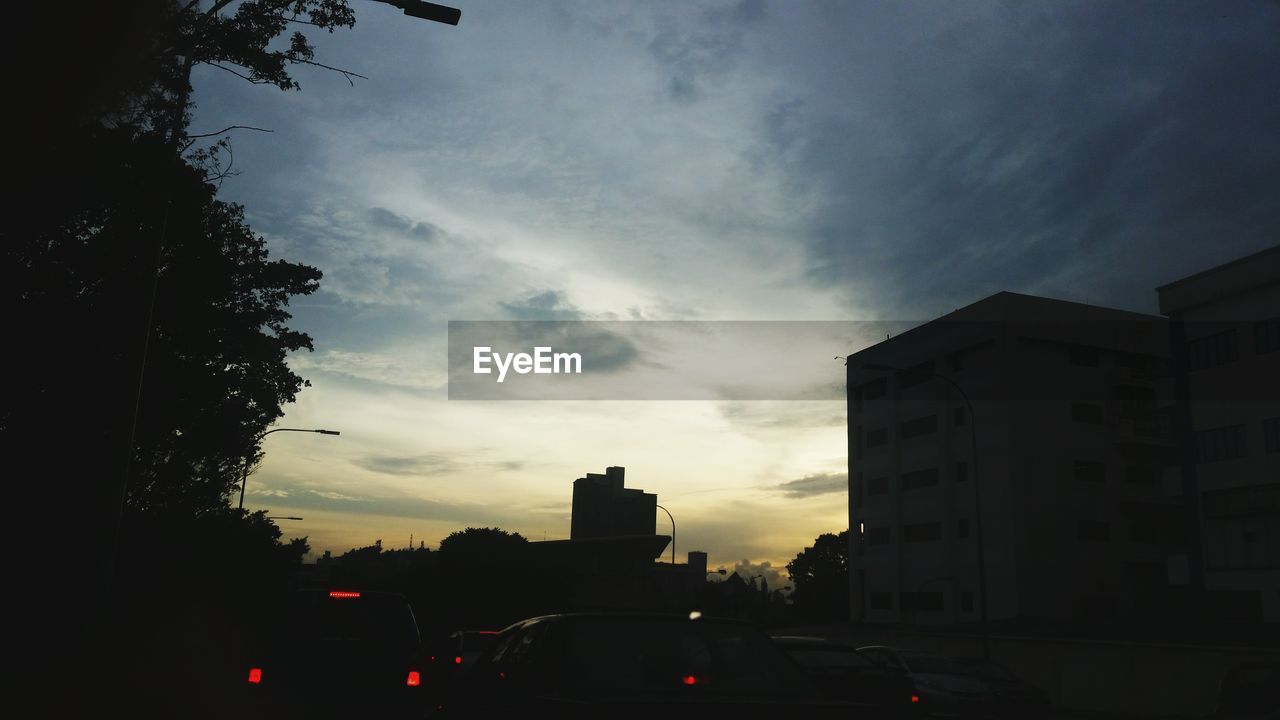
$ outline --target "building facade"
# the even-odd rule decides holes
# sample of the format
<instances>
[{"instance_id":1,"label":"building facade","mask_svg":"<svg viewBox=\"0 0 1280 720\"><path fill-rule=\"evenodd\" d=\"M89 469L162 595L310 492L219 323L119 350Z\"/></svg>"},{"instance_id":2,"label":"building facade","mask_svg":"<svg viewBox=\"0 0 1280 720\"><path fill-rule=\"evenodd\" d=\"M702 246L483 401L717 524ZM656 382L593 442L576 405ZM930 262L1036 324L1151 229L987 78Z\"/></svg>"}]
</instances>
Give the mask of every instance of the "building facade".
<instances>
[{"instance_id":1,"label":"building facade","mask_svg":"<svg viewBox=\"0 0 1280 720\"><path fill-rule=\"evenodd\" d=\"M1179 461L1188 522L1193 531L1185 564L1185 583L1202 591L1207 615L1223 619L1280 621L1280 245L1157 288L1161 313L1169 317L1173 379L1179 409L1175 425L1184 450Z\"/></svg>"},{"instance_id":2,"label":"building facade","mask_svg":"<svg viewBox=\"0 0 1280 720\"><path fill-rule=\"evenodd\" d=\"M1162 317L1002 292L847 357L849 433L850 603L854 621L916 623L958 623L978 620L982 599L978 561L985 560L987 609L992 620L1020 617L1049 619L1118 618L1157 611L1167 601L1168 559L1184 542L1167 372L1167 323Z\"/></svg>"}]
</instances>

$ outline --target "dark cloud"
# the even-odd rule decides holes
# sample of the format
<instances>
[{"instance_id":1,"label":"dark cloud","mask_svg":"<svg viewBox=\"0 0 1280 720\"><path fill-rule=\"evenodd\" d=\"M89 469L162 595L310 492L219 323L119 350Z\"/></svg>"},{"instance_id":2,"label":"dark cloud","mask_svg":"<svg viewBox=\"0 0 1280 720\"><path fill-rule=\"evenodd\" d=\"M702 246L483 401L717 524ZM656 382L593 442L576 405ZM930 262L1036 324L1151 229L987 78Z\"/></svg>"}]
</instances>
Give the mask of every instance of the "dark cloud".
<instances>
[{"instance_id":1,"label":"dark cloud","mask_svg":"<svg viewBox=\"0 0 1280 720\"><path fill-rule=\"evenodd\" d=\"M500 508L468 503L453 503L403 495L383 495L365 494L358 491L336 491L273 483L271 487L248 492L265 504L277 504L300 510L314 509L323 511L429 520L455 521L460 526L477 523L494 524L509 523L520 513L503 513Z\"/></svg>"},{"instance_id":2,"label":"dark cloud","mask_svg":"<svg viewBox=\"0 0 1280 720\"><path fill-rule=\"evenodd\" d=\"M403 216L381 207L374 207L369 209L368 214L372 224L379 227L395 230L407 236L429 242L438 238L442 231L436 226L430 223L413 221Z\"/></svg>"},{"instance_id":3,"label":"dark cloud","mask_svg":"<svg viewBox=\"0 0 1280 720\"><path fill-rule=\"evenodd\" d=\"M500 307L509 315L517 320L575 320L582 319L582 313L568 301L564 293L554 290L545 290L513 302L499 302Z\"/></svg>"},{"instance_id":4,"label":"dark cloud","mask_svg":"<svg viewBox=\"0 0 1280 720\"><path fill-rule=\"evenodd\" d=\"M821 473L806 476L802 478L782 483L777 486L786 496L794 498L804 498L833 493L848 491L848 473Z\"/></svg>"},{"instance_id":5,"label":"dark cloud","mask_svg":"<svg viewBox=\"0 0 1280 720\"><path fill-rule=\"evenodd\" d=\"M1280 11L1262 4L1083 3L981 5L989 11L949 19L936 3L907 4L873 19L851 10L850 27L869 21L887 43L857 32L845 44L843 63L851 79L834 89L834 102L801 97L778 104L763 124L762 137L794 179L793 191L820 195L807 238L811 282L872 301L900 317L937 314L1004 288L1154 310L1154 286L1185 273L1265 247L1280 236L1280 132ZM875 114L840 111L840 99L869 105Z\"/></svg>"},{"instance_id":6,"label":"dark cloud","mask_svg":"<svg viewBox=\"0 0 1280 720\"><path fill-rule=\"evenodd\" d=\"M744 52L744 35L747 28L761 23L767 14L762 0L743 0L731 5L713 7L700 13L695 20L680 20L670 17L659 18L657 31L647 48L666 78L666 93L669 99L687 104L699 99L707 85L722 82L737 65Z\"/></svg>"}]
</instances>

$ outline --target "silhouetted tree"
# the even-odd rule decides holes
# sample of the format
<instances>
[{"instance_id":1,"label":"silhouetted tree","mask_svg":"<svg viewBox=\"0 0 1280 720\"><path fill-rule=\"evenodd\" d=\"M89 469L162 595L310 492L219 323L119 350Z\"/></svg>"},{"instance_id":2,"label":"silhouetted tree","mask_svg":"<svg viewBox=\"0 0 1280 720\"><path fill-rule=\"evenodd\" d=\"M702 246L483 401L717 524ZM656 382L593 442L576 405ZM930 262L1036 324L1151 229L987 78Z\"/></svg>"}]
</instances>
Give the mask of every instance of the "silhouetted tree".
<instances>
[{"instance_id":1,"label":"silhouetted tree","mask_svg":"<svg viewBox=\"0 0 1280 720\"><path fill-rule=\"evenodd\" d=\"M821 622L848 619L848 531L836 535L827 533L817 537L813 546L806 548L787 564L787 569L794 588L792 600L797 615L808 621Z\"/></svg>"}]
</instances>

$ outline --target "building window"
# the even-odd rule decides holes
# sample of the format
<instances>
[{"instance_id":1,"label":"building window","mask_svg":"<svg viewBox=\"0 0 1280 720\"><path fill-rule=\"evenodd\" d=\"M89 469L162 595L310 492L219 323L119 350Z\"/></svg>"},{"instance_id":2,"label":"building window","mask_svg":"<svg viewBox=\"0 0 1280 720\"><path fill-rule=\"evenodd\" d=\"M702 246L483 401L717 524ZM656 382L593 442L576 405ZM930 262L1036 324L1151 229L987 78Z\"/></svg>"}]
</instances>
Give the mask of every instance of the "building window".
<instances>
[{"instance_id":1,"label":"building window","mask_svg":"<svg viewBox=\"0 0 1280 720\"><path fill-rule=\"evenodd\" d=\"M962 539L969 537L969 520L966 518L961 518L957 520L957 537Z\"/></svg>"},{"instance_id":2,"label":"building window","mask_svg":"<svg viewBox=\"0 0 1280 720\"><path fill-rule=\"evenodd\" d=\"M903 542L911 543L936 541L941 538L941 524L937 522L928 523L908 524L903 526Z\"/></svg>"},{"instance_id":3,"label":"building window","mask_svg":"<svg viewBox=\"0 0 1280 720\"><path fill-rule=\"evenodd\" d=\"M962 407L958 407L953 409L953 422L954 426L961 426L965 425L967 421L966 416L966 408Z\"/></svg>"},{"instance_id":4,"label":"building window","mask_svg":"<svg viewBox=\"0 0 1280 720\"><path fill-rule=\"evenodd\" d=\"M1130 541L1135 543L1150 544L1158 543L1160 538L1160 529L1158 523L1150 516L1138 516L1131 519L1128 528L1128 536Z\"/></svg>"},{"instance_id":5,"label":"building window","mask_svg":"<svg viewBox=\"0 0 1280 720\"><path fill-rule=\"evenodd\" d=\"M869 592L869 599L868 603L871 610L892 610L892 593L888 592Z\"/></svg>"},{"instance_id":6,"label":"building window","mask_svg":"<svg viewBox=\"0 0 1280 720\"><path fill-rule=\"evenodd\" d=\"M911 367L899 372L897 377L898 381L898 388L905 389L919 385L932 379L935 375L935 369L934 362L931 360Z\"/></svg>"},{"instance_id":7,"label":"building window","mask_svg":"<svg viewBox=\"0 0 1280 720\"><path fill-rule=\"evenodd\" d=\"M1157 484L1160 476L1160 468L1149 466L1127 466L1125 469L1125 478L1127 483L1145 486L1153 486Z\"/></svg>"},{"instance_id":8,"label":"building window","mask_svg":"<svg viewBox=\"0 0 1280 720\"><path fill-rule=\"evenodd\" d=\"M889 477L877 477L870 480L867 487L867 493L869 496L874 495L883 495L888 493L889 489Z\"/></svg>"},{"instance_id":9,"label":"building window","mask_svg":"<svg viewBox=\"0 0 1280 720\"><path fill-rule=\"evenodd\" d=\"M1094 424L1101 424L1103 421L1103 408L1100 404L1080 403L1073 403L1071 412L1073 421Z\"/></svg>"},{"instance_id":10,"label":"building window","mask_svg":"<svg viewBox=\"0 0 1280 720\"><path fill-rule=\"evenodd\" d=\"M1081 481L1102 483L1106 482L1106 467L1104 463L1087 461L1076 461L1074 465L1074 476L1076 480Z\"/></svg>"},{"instance_id":11,"label":"building window","mask_svg":"<svg viewBox=\"0 0 1280 720\"><path fill-rule=\"evenodd\" d=\"M973 612L973 593L966 591L960 594L960 604L962 612Z\"/></svg>"},{"instance_id":12,"label":"building window","mask_svg":"<svg viewBox=\"0 0 1280 720\"><path fill-rule=\"evenodd\" d=\"M885 445L888 441L888 428L881 428L879 429L866 432L866 446L869 448Z\"/></svg>"},{"instance_id":13,"label":"building window","mask_svg":"<svg viewBox=\"0 0 1280 720\"><path fill-rule=\"evenodd\" d=\"M860 385L863 400L870 400L882 397L887 393L887 383L884 377Z\"/></svg>"},{"instance_id":14,"label":"building window","mask_svg":"<svg viewBox=\"0 0 1280 720\"><path fill-rule=\"evenodd\" d=\"M875 527L867 529L866 536L868 545L886 545L890 543L890 527L887 526L883 527Z\"/></svg>"},{"instance_id":15,"label":"building window","mask_svg":"<svg viewBox=\"0 0 1280 720\"><path fill-rule=\"evenodd\" d=\"M938 468L930 468L926 469L902 474L902 486L903 490L913 490L938 484Z\"/></svg>"},{"instance_id":16,"label":"building window","mask_svg":"<svg viewBox=\"0 0 1280 720\"><path fill-rule=\"evenodd\" d=\"M1268 453L1280 452L1280 417L1276 417L1267 419L1263 421L1263 430L1265 450Z\"/></svg>"},{"instance_id":17,"label":"building window","mask_svg":"<svg viewBox=\"0 0 1280 720\"><path fill-rule=\"evenodd\" d=\"M1109 540L1109 525L1107 521L1084 520L1078 520L1078 537L1080 540L1093 542L1105 542Z\"/></svg>"},{"instance_id":18,"label":"building window","mask_svg":"<svg viewBox=\"0 0 1280 720\"><path fill-rule=\"evenodd\" d=\"M900 437L904 439L927 434L932 433L937 431L937 419L936 415L931 415L924 417L915 419L902 423Z\"/></svg>"},{"instance_id":19,"label":"building window","mask_svg":"<svg viewBox=\"0 0 1280 720\"><path fill-rule=\"evenodd\" d=\"M1255 353L1260 354L1268 353L1280 350L1280 317L1278 317L1254 324L1255 336Z\"/></svg>"},{"instance_id":20,"label":"building window","mask_svg":"<svg viewBox=\"0 0 1280 720\"><path fill-rule=\"evenodd\" d=\"M1216 367L1237 360L1236 330L1229 330L1193 340L1187 342L1188 364L1188 369L1192 371Z\"/></svg>"},{"instance_id":21,"label":"building window","mask_svg":"<svg viewBox=\"0 0 1280 720\"><path fill-rule=\"evenodd\" d=\"M969 478L967 462L958 462L955 467L956 473L955 478L957 482L965 482Z\"/></svg>"},{"instance_id":22,"label":"building window","mask_svg":"<svg viewBox=\"0 0 1280 720\"><path fill-rule=\"evenodd\" d=\"M1071 346L1068 351L1068 361L1073 365L1087 367L1098 367L1100 364L1100 354L1097 348L1082 346Z\"/></svg>"},{"instance_id":23,"label":"building window","mask_svg":"<svg viewBox=\"0 0 1280 720\"><path fill-rule=\"evenodd\" d=\"M1197 463L1208 463L1229 460L1243 457L1247 455L1247 445L1244 425L1236 425L1196 432Z\"/></svg>"},{"instance_id":24,"label":"building window","mask_svg":"<svg viewBox=\"0 0 1280 720\"><path fill-rule=\"evenodd\" d=\"M924 612L941 612L943 608L943 592L901 592L900 597L901 609L905 611Z\"/></svg>"}]
</instances>

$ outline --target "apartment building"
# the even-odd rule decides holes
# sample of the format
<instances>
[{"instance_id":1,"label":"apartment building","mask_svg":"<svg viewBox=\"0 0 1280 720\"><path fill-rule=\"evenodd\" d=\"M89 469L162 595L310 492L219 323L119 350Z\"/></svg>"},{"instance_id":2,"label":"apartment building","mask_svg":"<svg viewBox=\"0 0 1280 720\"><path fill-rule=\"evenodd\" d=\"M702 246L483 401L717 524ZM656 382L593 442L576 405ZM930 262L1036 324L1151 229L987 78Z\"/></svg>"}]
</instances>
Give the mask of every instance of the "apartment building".
<instances>
[{"instance_id":1,"label":"apartment building","mask_svg":"<svg viewBox=\"0 0 1280 720\"><path fill-rule=\"evenodd\" d=\"M1050 619L1117 618L1156 613L1167 600L1169 559L1183 544L1183 509L1170 407L1167 321L1160 317L1003 291L847 357L849 437L851 618L871 622L957 623L979 617L979 519L983 538L988 612L992 620L1018 617Z\"/></svg>"},{"instance_id":2,"label":"apartment building","mask_svg":"<svg viewBox=\"0 0 1280 720\"><path fill-rule=\"evenodd\" d=\"M1183 581L1203 591L1207 615L1226 619L1280 621L1280 250L1278 246L1158 287L1160 312L1169 317L1172 367L1177 404L1176 429L1183 448L1180 464L1187 520L1192 532Z\"/></svg>"}]
</instances>

